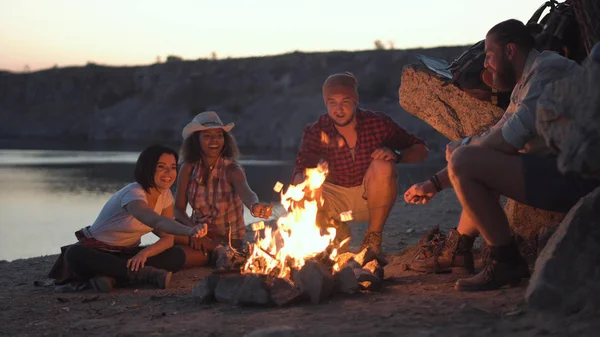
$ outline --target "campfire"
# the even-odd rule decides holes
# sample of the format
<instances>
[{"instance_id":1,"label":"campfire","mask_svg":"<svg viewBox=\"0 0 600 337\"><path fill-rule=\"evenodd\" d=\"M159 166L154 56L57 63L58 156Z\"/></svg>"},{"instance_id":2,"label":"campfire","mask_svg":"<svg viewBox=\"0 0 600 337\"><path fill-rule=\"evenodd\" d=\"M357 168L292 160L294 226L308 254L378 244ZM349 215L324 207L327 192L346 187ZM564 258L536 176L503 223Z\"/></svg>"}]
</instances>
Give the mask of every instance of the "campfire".
<instances>
[{"instance_id":1,"label":"campfire","mask_svg":"<svg viewBox=\"0 0 600 337\"><path fill-rule=\"evenodd\" d=\"M361 290L379 290L383 279L383 267L387 262L371 250L366 249L357 254L347 253L338 254L341 248L349 244L349 238L340 242L336 238L336 230L332 219L329 223L318 223L318 212L324 201L319 192L328 172L327 163L321 163L315 168L306 170L306 180L298 185L291 185L285 192L281 192L281 203L289 213L278 218L276 223L261 223L251 226L256 229L254 242L248 244L247 250L237 254L228 246L216 251L219 270L204 278L193 291L193 295L205 303L214 300L235 304L258 305L267 305L273 303L280 306L307 298L316 304L329 297L335 292L353 294ZM351 220L351 211L340 214L340 219L344 221ZM275 188L281 189L282 184L278 183Z\"/></svg>"}]
</instances>

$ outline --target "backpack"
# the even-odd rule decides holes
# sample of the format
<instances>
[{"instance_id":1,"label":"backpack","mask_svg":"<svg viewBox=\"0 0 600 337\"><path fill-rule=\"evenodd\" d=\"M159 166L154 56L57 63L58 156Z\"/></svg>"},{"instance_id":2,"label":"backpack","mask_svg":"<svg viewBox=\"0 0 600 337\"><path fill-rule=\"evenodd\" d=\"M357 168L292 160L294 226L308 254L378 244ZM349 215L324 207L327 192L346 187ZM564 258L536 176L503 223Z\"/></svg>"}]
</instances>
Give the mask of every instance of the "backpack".
<instances>
[{"instance_id":1,"label":"backpack","mask_svg":"<svg viewBox=\"0 0 600 337\"><path fill-rule=\"evenodd\" d=\"M498 92L493 86L491 75L484 67L485 54L484 47L485 40L481 40L470 47L448 65L445 61L417 54L418 59L430 70L441 76L445 81L445 85L453 84L473 97L496 105L505 110L510 102L510 97L512 89L506 92ZM556 0L549 0L537 9L527 23L534 34L536 41L536 50L552 50L579 63L587 56L581 37L574 13L569 0L559 4ZM541 19L543 12L549 7L550 12Z\"/></svg>"}]
</instances>

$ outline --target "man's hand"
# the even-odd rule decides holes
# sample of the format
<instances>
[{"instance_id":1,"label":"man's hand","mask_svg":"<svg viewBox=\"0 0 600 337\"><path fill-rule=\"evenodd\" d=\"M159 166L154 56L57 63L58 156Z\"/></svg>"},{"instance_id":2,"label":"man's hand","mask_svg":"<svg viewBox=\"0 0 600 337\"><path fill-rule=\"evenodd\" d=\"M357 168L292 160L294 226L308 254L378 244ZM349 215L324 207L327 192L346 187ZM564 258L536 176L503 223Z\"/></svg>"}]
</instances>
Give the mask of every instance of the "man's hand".
<instances>
[{"instance_id":1,"label":"man's hand","mask_svg":"<svg viewBox=\"0 0 600 337\"><path fill-rule=\"evenodd\" d=\"M437 192L435 187L431 181L424 181L426 182L419 183L412 186L405 192L404 196L406 203L419 204L426 204L429 200L435 196Z\"/></svg>"},{"instance_id":2,"label":"man's hand","mask_svg":"<svg viewBox=\"0 0 600 337\"><path fill-rule=\"evenodd\" d=\"M450 163L450 159L454 151L461 146L461 144L462 140L458 140L450 142L446 146L446 161Z\"/></svg>"},{"instance_id":3,"label":"man's hand","mask_svg":"<svg viewBox=\"0 0 600 337\"><path fill-rule=\"evenodd\" d=\"M376 149L371 156L373 160L381 160L392 161L396 161L396 156L393 151L388 148L384 147Z\"/></svg>"},{"instance_id":4,"label":"man's hand","mask_svg":"<svg viewBox=\"0 0 600 337\"><path fill-rule=\"evenodd\" d=\"M131 270L132 271L137 271L145 266L145 263L148 257L145 251L143 250L139 252L133 257L127 261L127 268Z\"/></svg>"}]
</instances>

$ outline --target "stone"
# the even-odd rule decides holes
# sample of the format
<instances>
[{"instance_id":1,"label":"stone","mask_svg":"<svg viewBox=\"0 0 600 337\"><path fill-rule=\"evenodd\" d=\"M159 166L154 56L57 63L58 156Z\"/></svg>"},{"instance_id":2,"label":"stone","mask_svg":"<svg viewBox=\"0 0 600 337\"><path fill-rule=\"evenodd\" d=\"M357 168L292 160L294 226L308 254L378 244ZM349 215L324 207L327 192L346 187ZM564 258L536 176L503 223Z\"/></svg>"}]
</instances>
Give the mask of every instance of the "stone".
<instances>
[{"instance_id":1,"label":"stone","mask_svg":"<svg viewBox=\"0 0 600 337\"><path fill-rule=\"evenodd\" d=\"M219 274L209 274L198 283L192 290L192 297L200 303L208 303L212 302L215 298L215 290L221 278Z\"/></svg>"},{"instance_id":2,"label":"stone","mask_svg":"<svg viewBox=\"0 0 600 337\"><path fill-rule=\"evenodd\" d=\"M354 260L362 267L364 266L371 261L375 259L377 254L369 247L368 247L364 249L359 253L354 256Z\"/></svg>"},{"instance_id":3,"label":"stone","mask_svg":"<svg viewBox=\"0 0 600 337\"><path fill-rule=\"evenodd\" d=\"M376 276L381 280L384 280L384 269L382 265L377 261L379 260L372 260L362 268L370 272Z\"/></svg>"},{"instance_id":4,"label":"stone","mask_svg":"<svg viewBox=\"0 0 600 337\"><path fill-rule=\"evenodd\" d=\"M241 286L244 282L246 276L240 275L235 275L231 276L222 277L219 281L214 293L215 297L218 302L227 303L231 303L236 295L236 293Z\"/></svg>"},{"instance_id":5,"label":"stone","mask_svg":"<svg viewBox=\"0 0 600 337\"><path fill-rule=\"evenodd\" d=\"M600 187L583 198L572 208L542 251L537 261L525 295L528 304L535 309L555 312L574 313L586 308L592 312L600 310L600 296L596 295L600 292L600 226Z\"/></svg>"},{"instance_id":6,"label":"stone","mask_svg":"<svg viewBox=\"0 0 600 337\"><path fill-rule=\"evenodd\" d=\"M334 274L334 287L335 291L347 294L353 294L357 293L360 287L356 277L353 270L354 270L352 266L347 266Z\"/></svg>"},{"instance_id":7,"label":"stone","mask_svg":"<svg viewBox=\"0 0 600 337\"><path fill-rule=\"evenodd\" d=\"M230 302L231 304L250 305L268 305L270 302L270 295L266 288L265 282L266 276L264 275L249 274L245 276L242 283L234 292Z\"/></svg>"},{"instance_id":8,"label":"stone","mask_svg":"<svg viewBox=\"0 0 600 337\"><path fill-rule=\"evenodd\" d=\"M502 109L490 103L476 99L453 85L443 85L444 81L439 78L425 67L419 64L410 64L403 68L399 93L399 103L406 111L426 122L443 135L452 140L462 139L467 136L478 135L484 132L496 123L504 113Z\"/></svg>"},{"instance_id":9,"label":"stone","mask_svg":"<svg viewBox=\"0 0 600 337\"><path fill-rule=\"evenodd\" d=\"M281 307L292 303L297 300L301 297L302 293L293 283L286 279L280 278L273 278L269 291L271 301L276 305Z\"/></svg>"},{"instance_id":10,"label":"stone","mask_svg":"<svg viewBox=\"0 0 600 337\"><path fill-rule=\"evenodd\" d=\"M234 265L235 254L234 253L229 246L218 246L213 252L213 259L216 270L224 270L233 269Z\"/></svg>"},{"instance_id":11,"label":"stone","mask_svg":"<svg viewBox=\"0 0 600 337\"><path fill-rule=\"evenodd\" d=\"M335 261L335 265L336 265L338 270L340 270L344 268L350 261L354 261L353 259L355 255L354 253L347 252L341 254L336 257Z\"/></svg>"},{"instance_id":12,"label":"stone","mask_svg":"<svg viewBox=\"0 0 600 337\"><path fill-rule=\"evenodd\" d=\"M320 263L313 261L307 261L303 267L294 275L294 283L299 286L302 293L308 296L313 304L319 303L331 295L333 287L333 275L324 267Z\"/></svg>"},{"instance_id":13,"label":"stone","mask_svg":"<svg viewBox=\"0 0 600 337\"><path fill-rule=\"evenodd\" d=\"M566 213L552 212L534 208L517 202L511 199L508 199L504 208L505 213L508 219L509 225L514 234L518 236L517 241L522 254L527 257L537 257L537 239L540 231L544 229L548 225L554 223L559 223L564 217Z\"/></svg>"},{"instance_id":14,"label":"stone","mask_svg":"<svg viewBox=\"0 0 600 337\"><path fill-rule=\"evenodd\" d=\"M570 76L547 85L539 99L536 114L536 127L541 136L545 139L546 143L558 153L558 167L561 172L575 172L583 175L599 177L600 171L600 120L600 62L589 59L583 63L583 67L573 72Z\"/></svg>"},{"instance_id":15,"label":"stone","mask_svg":"<svg viewBox=\"0 0 600 337\"><path fill-rule=\"evenodd\" d=\"M382 280L374 274L364 269L357 268L353 270L353 271L358 282L363 289L373 291L380 291L382 286Z\"/></svg>"}]
</instances>

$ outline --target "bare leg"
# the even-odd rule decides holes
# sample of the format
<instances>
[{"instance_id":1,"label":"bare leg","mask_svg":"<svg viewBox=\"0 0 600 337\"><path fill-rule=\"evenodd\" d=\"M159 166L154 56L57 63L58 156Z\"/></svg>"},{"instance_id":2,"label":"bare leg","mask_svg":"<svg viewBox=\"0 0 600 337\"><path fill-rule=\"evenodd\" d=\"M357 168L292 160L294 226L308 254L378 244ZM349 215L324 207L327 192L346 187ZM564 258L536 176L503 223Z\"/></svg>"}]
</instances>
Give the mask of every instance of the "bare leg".
<instances>
[{"instance_id":1,"label":"bare leg","mask_svg":"<svg viewBox=\"0 0 600 337\"><path fill-rule=\"evenodd\" d=\"M381 232L385 223L394 204L397 196L397 183L396 181L397 175L395 163L382 160L373 160L369 167L365 176L365 183L367 203L369 210L369 226L368 231L373 232Z\"/></svg>"},{"instance_id":2,"label":"bare leg","mask_svg":"<svg viewBox=\"0 0 600 337\"><path fill-rule=\"evenodd\" d=\"M194 249L189 246L189 237L175 236L175 240L174 244L180 247L184 251L186 256L186 260L183 268L185 269L204 266L208 265L209 261L209 255L202 251Z\"/></svg>"},{"instance_id":3,"label":"bare leg","mask_svg":"<svg viewBox=\"0 0 600 337\"><path fill-rule=\"evenodd\" d=\"M509 155L501 152L478 146L470 146L457 149L452 156L449 166L449 174L454 188L463 208L459 230L471 231L475 229L479 231L488 244L494 246L503 246L511 243L511 234L507 218L498 200L498 193L520 202L525 202L524 176L521 158L517 155Z\"/></svg>"}]
</instances>

